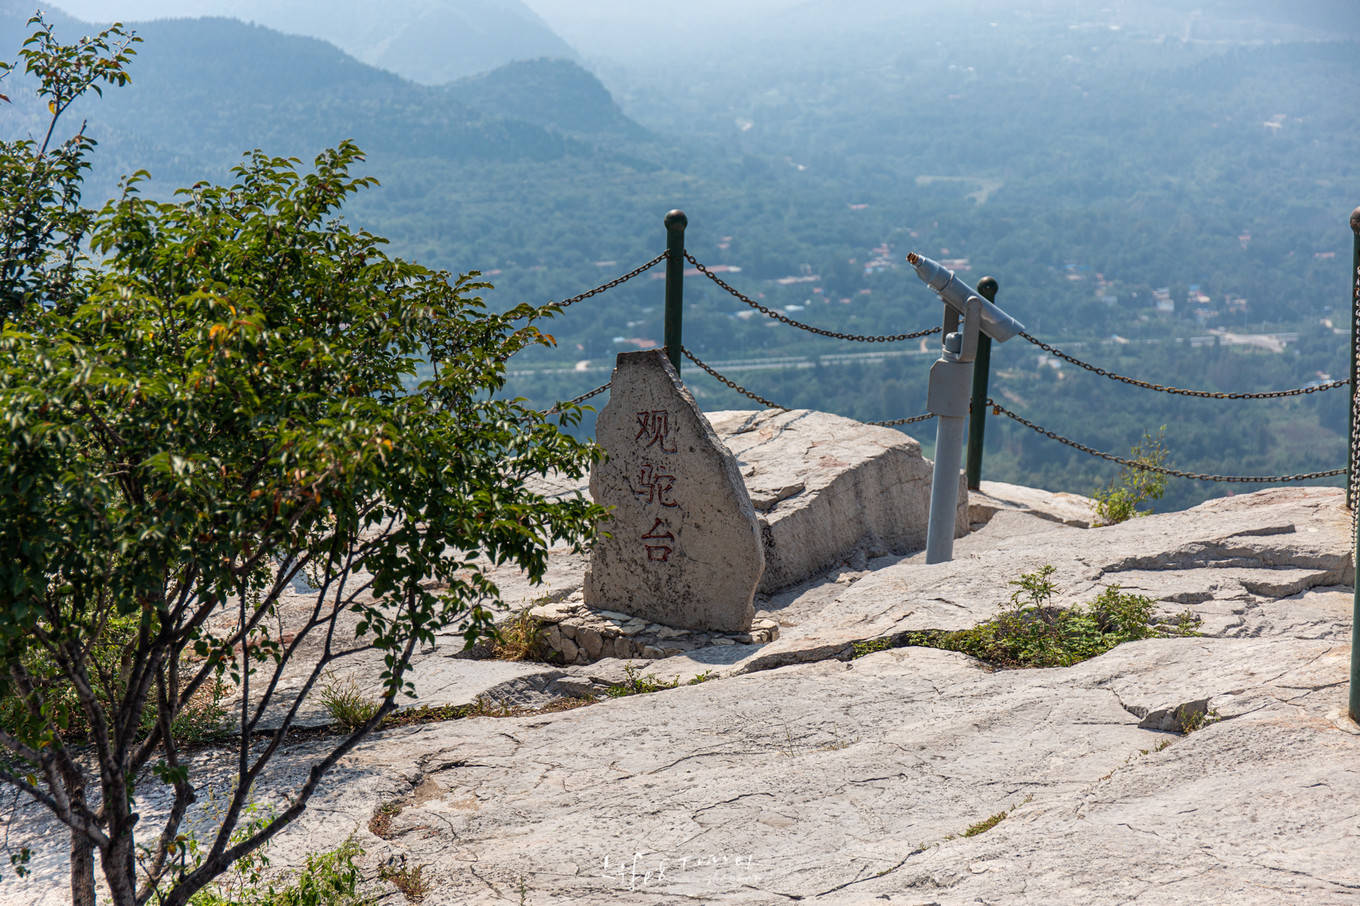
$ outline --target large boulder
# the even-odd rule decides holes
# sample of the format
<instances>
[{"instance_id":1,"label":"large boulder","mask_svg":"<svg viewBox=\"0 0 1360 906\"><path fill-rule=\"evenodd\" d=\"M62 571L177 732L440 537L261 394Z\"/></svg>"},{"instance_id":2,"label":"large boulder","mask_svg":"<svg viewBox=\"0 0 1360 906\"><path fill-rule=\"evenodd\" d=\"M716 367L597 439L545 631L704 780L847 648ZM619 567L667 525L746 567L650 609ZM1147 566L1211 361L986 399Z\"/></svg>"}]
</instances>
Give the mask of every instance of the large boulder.
<instances>
[{"instance_id":1,"label":"large boulder","mask_svg":"<svg viewBox=\"0 0 1360 906\"><path fill-rule=\"evenodd\" d=\"M759 591L767 594L812 578L859 555L899 554L924 548L928 526L933 464L923 457L918 441L894 429L867 425L841 416L808 410L767 410L757 411L720 411L707 414L710 424L738 459L742 477L760 519L766 564ZM968 532L968 492L960 474L955 531L957 537Z\"/></svg>"}]
</instances>

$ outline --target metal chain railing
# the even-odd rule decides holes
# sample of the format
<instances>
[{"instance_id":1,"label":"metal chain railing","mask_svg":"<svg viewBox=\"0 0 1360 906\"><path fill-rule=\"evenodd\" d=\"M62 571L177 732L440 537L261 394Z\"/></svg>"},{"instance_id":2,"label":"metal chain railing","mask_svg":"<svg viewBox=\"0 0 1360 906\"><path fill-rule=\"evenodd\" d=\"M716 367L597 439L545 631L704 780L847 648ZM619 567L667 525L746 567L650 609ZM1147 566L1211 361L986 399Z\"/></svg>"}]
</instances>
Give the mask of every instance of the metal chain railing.
<instances>
[{"instance_id":1,"label":"metal chain railing","mask_svg":"<svg viewBox=\"0 0 1360 906\"><path fill-rule=\"evenodd\" d=\"M878 343L904 341L918 338L941 332L941 327L934 327L910 333L880 336L847 334L816 327L790 318L779 312L765 306L745 295L724 281L696 259L692 254L685 252L685 258L710 280L728 293L759 312L777 321L814 334L831 338L859 342Z\"/></svg>"},{"instance_id":2,"label":"metal chain railing","mask_svg":"<svg viewBox=\"0 0 1360 906\"><path fill-rule=\"evenodd\" d=\"M620 276L608 282L560 302L550 303L564 309L576 303L600 294L629 281L655 266L667 258L667 253L663 252L647 262Z\"/></svg>"},{"instance_id":3,"label":"metal chain railing","mask_svg":"<svg viewBox=\"0 0 1360 906\"><path fill-rule=\"evenodd\" d=\"M780 405L769 400L735 382L701 360L686 347L682 347L682 354L691 362L715 379L729 388L766 407L789 412L790 407ZM869 421L864 424L888 427L906 425L920 422L934 417L929 412L915 417L878 421Z\"/></svg>"},{"instance_id":4,"label":"metal chain railing","mask_svg":"<svg viewBox=\"0 0 1360 906\"><path fill-rule=\"evenodd\" d=\"M768 408L783 410L787 411L789 407L782 406L759 395L740 385L721 374L698 358L686 347L681 347L682 354L694 364L716 380L733 390Z\"/></svg>"},{"instance_id":5,"label":"metal chain railing","mask_svg":"<svg viewBox=\"0 0 1360 906\"><path fill-rule=\"evenodd\" d=\"M1130 459L1094 449L1034 423L988 398L987 403L995 414L1002 415L1046 437L1087 454L1131 468L1195 480L1234 483L1291 483L1346 474L1345 468L1282 476L1250 476L1218 475L1185 471ZM1131 378L1081 360L1021 330L1019 336L1051 355L1110 380L1164 393L1207 399L1276 399L1322 392L1351 384L1348 378L1317 385L1284 390L1254 393L1220 392L1188 389ZM875 336L842 333L805 324L763 305L732 287L686 251L683 257L718 287L757 311L777 321L817 335L849 341L875 343L905 341L939 333L940 326L904 334ZM668 252L663 252L638 267L606 283L554 304L563 309L630 281L668 258ZM786 411L790 408L782 406L733 381L682 347L681 352L689 361L723 385L765 407ZM1360 394L1352 390L1350 411L1352 443L1351 464L1360 469ZM1354 279L1353 320L1354 354L1360 357L1360 268ZM542 412L546 415L555 414L563 408L583 403L609 390L611 381ZM913 417L866 422L878 426L902 426L922 422L934 417L930 412ZM1347 505L1351 508L1353 525L1357 517L1357 482L1351 481Z\"/></svg>"},{"instance_id":6,"label":"metal chain railing","mask_svg":"<svg viewBox=\"0 0 1360 906\"><path fill-rule=\"evenodd\" d=\"M565 402L561 402L546 410L542 410L542 414L547 415L557 414L562 408L581 404L604 392L610 388L612 380L583 394Z\"/></svg>"},{"instance_id":7,"label":"metal chain railing","mask_svg":"<svg viewBox=\"0 0 1360 906\"><path fill-rule=\"evenodd\" d=\"M1184 471L1137 461L1094 449L1036 424L998 404L995 400L988 398L987 402L995 414L1003 415L1046 437L1090 455L1136 469L1196 480L1233 483L1290 483L1345 474L1346 468L1282 476L1239 476L1217 475Z\"/></svg>"},{"instance_id":8,"label":"metal chain railing","mask_svg":"<svg viewBox=\"0 0 1360 906\"><path fill-rule=\"evenodd\" d=\"M914 417L875 421L870 421L865 423L871 425L888 427L901 426L922 422L935 417L933 413L924 413Z\"/></svg>"},{"instance_id":9,"label":"metal chain railing","mask_svg":"<svg viewBox=\"0 0 1360 906\"><path fill-rule=\"evenodd\" d=\"M1019 336L1054 356L1103 377L1145 389L1171 394L1210 399L1270 399L1297 396L1327 391L1349 384L1349 379L1341 379L1320 385L1296 388L1286 390L1255 393L1221 392L1187 389L1145 381L1121 375L1083 361L1022 331Z\"/></svg>"}]
</instances>

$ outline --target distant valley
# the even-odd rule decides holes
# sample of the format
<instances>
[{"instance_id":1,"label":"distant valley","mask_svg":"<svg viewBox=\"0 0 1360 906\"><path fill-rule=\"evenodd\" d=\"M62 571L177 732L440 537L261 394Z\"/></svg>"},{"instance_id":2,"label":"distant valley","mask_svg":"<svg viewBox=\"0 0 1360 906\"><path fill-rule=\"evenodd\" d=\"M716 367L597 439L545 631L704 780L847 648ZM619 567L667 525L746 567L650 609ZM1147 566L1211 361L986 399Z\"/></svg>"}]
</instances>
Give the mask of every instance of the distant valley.
<instances>
[{"instance_id":1,"label":"distant valley","mask_svg":"<svg viewBox=\"0 0 1360 906\"><path fill-rule=\"evenodd\" d=\"M690 214L689 249L760 301L807 322L870 335L914 329L936 322L939 307L901 263L909 249L958 262L968 280L994 273L1006 304L1039 336L1114 358L1110 367L1171 383L1235 390L1296 386L1345 369L1347 218L1360 178L1354 110L1360 109L1360 58L1354 41L1318 40L1318 6L1283 24L1219 5L1191 20L1178 11L1135 17L1130 5L1074 19L1065 3L1042 4L1028 17L977 18L964 7L949 16L950 43L911 23L912 6L843 3L844 26L814 45L804 39L826 4L806 4L738 46L736 32L646 71L598 56L525 60L435 85L417 83L317 40L221 18L144 22L131 85L76 110L100 143L88 201L114 191L119 174L146 167L153 195L204 178L222 181L245 149L307 158L346 137L358 141L383 187L361 195L348 214L418 261L458 271L481 269L496 285L492 305L568 297L653 256L664 246L661 216L675 206ZM1164 422L1175 463L1211 471L1232 460L1242 472L1330 467L1343 453L1344 403L1339 392L1272 407L1184 409L1046 361L1035 349L1013 342L996 354L1006 388L1040 422L1117 452ZM735 375L774 400L871 419L916 415L925 403L923 356L864 361L861 348L778 328L699 277L687 282L686 344L714 362L790 356L818 366ZM541 401L584 391L587 374L534 372L606 365L617 351L660 340L660 283L649 275L571 311L553 326L558 350L526 357L514 389ZM1010 425L989 430L997 476L1085 491L1110 470ZM1292 333L1300 338L1279 351L1178 346L1175 340L1219 331ZM0 107L0 135L23 134L42 119L16 73L4 83L15 104ZM14 58L28 7L0 0L0 58ZM707 407L750 404L700 375L694 386ZM1168 506L1221 489L1185 484ZM477 35L456 29L445 43L476 45ZM89 27L61 19L61 34L72 37Z\"/></svg>"}]
</instances>

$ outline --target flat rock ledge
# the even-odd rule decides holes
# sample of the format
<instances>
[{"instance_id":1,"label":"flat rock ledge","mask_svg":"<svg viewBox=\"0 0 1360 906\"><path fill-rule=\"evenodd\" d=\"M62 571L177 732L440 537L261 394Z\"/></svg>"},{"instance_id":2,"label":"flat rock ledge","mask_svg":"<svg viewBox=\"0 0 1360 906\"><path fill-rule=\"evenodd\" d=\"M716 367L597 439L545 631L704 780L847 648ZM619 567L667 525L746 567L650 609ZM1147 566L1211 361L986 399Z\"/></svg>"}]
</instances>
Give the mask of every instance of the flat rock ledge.
<instances>
[{"instance_id":1,"label":"flat rock ledge","mask_svg":"<svg viewBox=\"0 0 1360 906\"><path fill-rule=\"evenodd\" d=\"M578 600L543 605L530 609L529 615L540 627L541 637L552 654L568 665L587 665L606 658L654 660L676 656L706 648L770 643L778 638L779 626L774 620L756 618L749 631L729 632L694 630L667 626L618 612L593 609Z\"/></svg>"},{"instance_id":2,"label":"flat rock ledge","mask_svg":"<svg viewBox=\"0 0 1360 906\"><path fill-rule=\"evenodd\" d=\"M1068 492L1055 492L1002 482L980 481L978 490L969 492L968 505L968 521L975 528L987 523L1000 511L1016 511L1025 512L1045 520L1079 528L1089 528L1094 524L1096 501L1090 497Z\"/></svg>"}]
</instances>

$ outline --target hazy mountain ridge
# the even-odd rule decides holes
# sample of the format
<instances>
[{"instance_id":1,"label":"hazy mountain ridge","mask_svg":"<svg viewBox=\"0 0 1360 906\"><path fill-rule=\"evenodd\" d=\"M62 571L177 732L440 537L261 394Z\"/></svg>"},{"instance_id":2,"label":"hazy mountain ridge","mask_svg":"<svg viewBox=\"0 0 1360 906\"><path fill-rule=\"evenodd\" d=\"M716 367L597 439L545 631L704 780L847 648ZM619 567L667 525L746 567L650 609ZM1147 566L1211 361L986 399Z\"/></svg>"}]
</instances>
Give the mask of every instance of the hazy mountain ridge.
<instances>
[{"instance_id":1,"label":"hazy mountain ridge","mask_svg":"<svg viewBox=\"0 0 1360 906\"><path fill-rule=\"evenodd\" d=\"M381 5L361 0L211 0L177 0L172 4L150 0L125 0L112 4L104 0L64 0L60 7L81 18L98 23L116 15L125 21L193 17L231 17L290 34L318 38L333 44L359 60L424 84L441 84L517 60L551 57L576 59L577 53L520 0L392 0Z\"/></svg>"},{"instance_id":2,"label":"hazy mountain ridge","mask_svg":"<svg viewBox=\"0 0 1360 906\"><path fill-rule=\"evenodd\" d=\"M635 139L645 139L649 133L625 115L603 84L592 74L569 60L540 59L510 63L487 73L462 79L445 87L446 94L464 105L490 115L506 117L565 132L598 137L610 136Z\"/></svg>"},{"instance_id":3,"label":"hazy mountain ridge","mask_svg":"<svg viewBox=\"0 0 1360 906\"><path fill-rule=\"evenodd\" d=\"M646 132L624 117L596 79L571 61L539 61L511 67L513 71L446 88L421 86L352 58L329 43L223 18L157 20L131 25L142 39L131 67L132 85L81 101L71 115L89 117L89 131L103 145L96 157L97 180L108 188L116 174L148 166L159 183L178 184L202 178L221 178L243 150L260 146L271 153L307 157L348 137L370 152L435 157L449 161L544 161L574 154L598 154L566 133L587 134L595 130L641 138ZM7 131L37 128L44 113L16 96L17 104L0 110ZM27 35L26 15L0 17L0 41L15 49ZM69 41L95 27L58 16L58 37Z\"/></svg>"}]
</instances>

